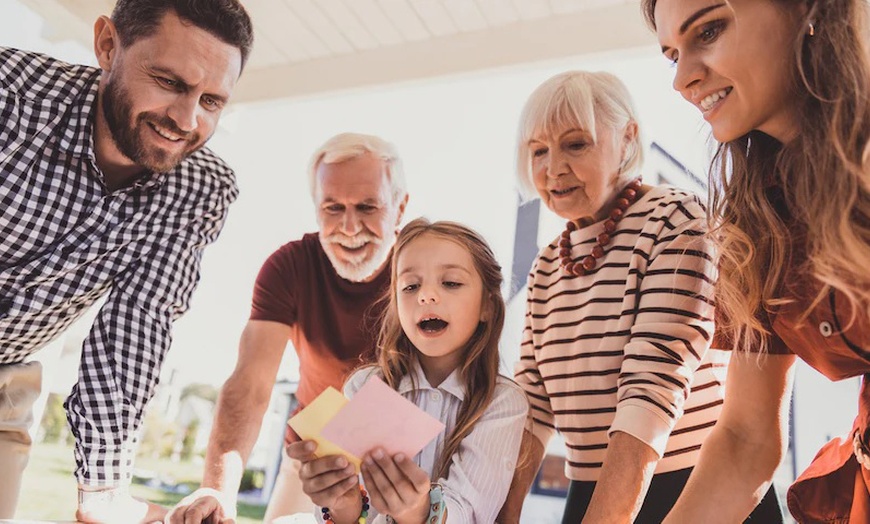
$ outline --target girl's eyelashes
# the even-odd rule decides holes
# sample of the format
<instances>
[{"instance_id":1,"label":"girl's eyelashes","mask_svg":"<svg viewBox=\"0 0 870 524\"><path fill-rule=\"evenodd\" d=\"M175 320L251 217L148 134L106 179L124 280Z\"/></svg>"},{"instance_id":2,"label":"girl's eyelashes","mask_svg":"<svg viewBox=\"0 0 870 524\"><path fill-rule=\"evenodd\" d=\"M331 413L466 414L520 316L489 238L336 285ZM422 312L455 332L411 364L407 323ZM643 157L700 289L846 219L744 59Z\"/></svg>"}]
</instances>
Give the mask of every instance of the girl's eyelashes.
<instances>
[{"instance_id":1,"label":"girl's eyelashes","mask_svg":"<svg viewBox=\"0 0 870 524\"><path fill-rule=\"evenodd\" d=\"M410 293L414 292L420 288L420 283L410 283L408 284L400 285L399 290L404 293ZM442 286L449 289L456 289L462 287L465 283L453 280L442 280Z\"/></svg>"}]
</instances>

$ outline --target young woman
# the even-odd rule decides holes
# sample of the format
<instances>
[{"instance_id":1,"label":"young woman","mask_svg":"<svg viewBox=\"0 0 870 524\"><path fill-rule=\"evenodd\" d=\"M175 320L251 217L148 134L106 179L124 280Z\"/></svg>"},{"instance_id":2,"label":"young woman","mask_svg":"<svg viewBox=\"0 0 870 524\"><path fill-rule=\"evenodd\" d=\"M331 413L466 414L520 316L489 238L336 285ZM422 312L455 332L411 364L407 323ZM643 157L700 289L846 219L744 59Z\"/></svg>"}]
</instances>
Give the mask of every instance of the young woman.
<instances>
[{"instance_id":1,"label":"young woman","mask_svg":"<svg viewBox=\"0 0 870 524\"><path fill-rule=\"evenodd\" d=\"M732 359L723 414L702 451L701 460L669 519L674 522L731 522L746 516L764 491L786 449L788 409L795 355L833 380L870 373L870 90L870 67L867 0L643 0L643 8L658 37L663 53L675 66L674 88L701 111L720 145L712 173L712 236L718 245L717 326L720 341L739 351ZM788 492L788 507L799 522L870 522L870 501L867 450L870 395L865 379L859 399L859 414L849 438L828 443Z\"/></svg>"},{"instance_id":2,"label":"young woman","mask_svg":"<svg viewBox=\"0 0 870 524\"><path fill-rule=\"evenodd\" d=\"M446 430L415 457L387 456L378 448L367 453L361 468L364 488L360 487L354 468L342 457L315 458L314 444L306 441L289 445L288 453L304 463L301 474L304 489L322 509L321 517L336 524L391 520L401 523L439 522L434 502L441 496L450 523L492 524L505 498L516 463L528 405L523 391L510 380L498 375L498 343L504 322L505 308L501 293L502 271L485 240L462 224L416 219L403 228L396 243L392 260L392 286L379 340L377 366L364 368L349 377L344 389L350 397L371 377L376 375L405 397L446 424Z\"/></svg>"}]
</instances>

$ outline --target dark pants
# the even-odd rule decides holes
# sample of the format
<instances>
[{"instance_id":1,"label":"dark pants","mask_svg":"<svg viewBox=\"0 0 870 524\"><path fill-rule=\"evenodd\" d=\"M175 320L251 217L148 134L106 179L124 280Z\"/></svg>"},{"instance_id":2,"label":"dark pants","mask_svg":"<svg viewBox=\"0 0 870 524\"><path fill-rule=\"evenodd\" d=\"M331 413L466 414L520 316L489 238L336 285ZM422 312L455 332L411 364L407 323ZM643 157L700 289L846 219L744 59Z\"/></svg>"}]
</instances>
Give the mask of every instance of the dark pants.
<instances>
[{"instance_id":1,"label":"dark pants","mask_svg":"<svg viewBox=\"0 0 870 524\"><path fill-rule=\"evenodd\" d=\"M657 474L653 478L641 509L634 524L660 524L676 502L684 487L693 468L689 468L672 472ZM591 500L596 483L589 481L571 481L567 497L565 513L561 524L580 524ZM772 485L768 492L746 521L753 524L780 524L784 523L782 511L773 486Z\"/></svg>"}]
</instances>

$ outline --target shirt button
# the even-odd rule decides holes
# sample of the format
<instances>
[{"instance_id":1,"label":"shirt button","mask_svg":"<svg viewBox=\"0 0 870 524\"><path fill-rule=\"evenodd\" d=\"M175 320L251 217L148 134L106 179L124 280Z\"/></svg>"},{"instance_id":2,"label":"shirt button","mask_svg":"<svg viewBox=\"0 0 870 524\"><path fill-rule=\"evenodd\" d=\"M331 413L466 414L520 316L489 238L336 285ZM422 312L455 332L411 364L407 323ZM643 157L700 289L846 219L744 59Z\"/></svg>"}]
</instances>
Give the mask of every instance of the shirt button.
<instances>
[{"instance_id":1,"label":"shirt button","mask_svg":"<svg viewBox=\"0 0 870 524\"><path fill-rule=\"evenodd\" d=\"M824 321L819 324L819 331L822 336L826 338L830 337L833 333L833 327L828 321Z\"/></svg>"},{"instance_id":2,"label":"shirt button","mask_svg":"<svg viewBox=\"0 0 870 524\"><path fill-rule=\"evenodd\" d=\"M435 391L430 394L431 401L436 401L436 402L440 400L440 393L436 391Z\"/></svg>"}]
</instances>

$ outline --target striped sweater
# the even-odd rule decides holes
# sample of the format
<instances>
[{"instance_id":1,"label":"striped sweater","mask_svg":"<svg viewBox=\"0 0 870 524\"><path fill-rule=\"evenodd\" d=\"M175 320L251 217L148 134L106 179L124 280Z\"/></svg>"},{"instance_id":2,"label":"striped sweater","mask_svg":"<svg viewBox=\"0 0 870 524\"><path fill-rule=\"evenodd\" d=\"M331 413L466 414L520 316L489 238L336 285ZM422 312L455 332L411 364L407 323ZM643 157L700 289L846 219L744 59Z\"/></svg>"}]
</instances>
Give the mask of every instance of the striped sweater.
<instances>
[{"instance_id":1,"label":"striped sweater","mask_svg":"<svg viewBox=\"0 0 870 524\"><path fill-rule=\"evenodd\" d=\"M541 250L529 276L526 319L515 380L526 390L531 406L527 427L545 446L556 429L562 433L567 445L566 475L570 480L597 481L610 434L620 430L648 444L661 458L655 472L666 472L691 467L697 462L700 446L721 412L728 352L708 349L713 333L713 281L716 276L709 243L704 239L705 221L703 207L696 196L671 186L656 186L627 210L596 268L583 277L567 276L560 267L558 238ZM590 252L603 225L598 223L571 233L572 254L578 261Z\"/></svg>"}]
</instances>

